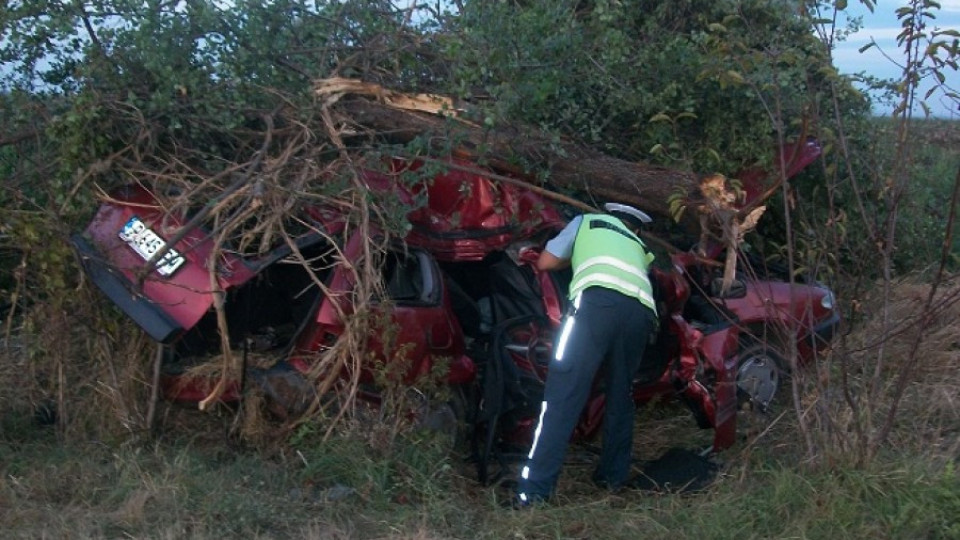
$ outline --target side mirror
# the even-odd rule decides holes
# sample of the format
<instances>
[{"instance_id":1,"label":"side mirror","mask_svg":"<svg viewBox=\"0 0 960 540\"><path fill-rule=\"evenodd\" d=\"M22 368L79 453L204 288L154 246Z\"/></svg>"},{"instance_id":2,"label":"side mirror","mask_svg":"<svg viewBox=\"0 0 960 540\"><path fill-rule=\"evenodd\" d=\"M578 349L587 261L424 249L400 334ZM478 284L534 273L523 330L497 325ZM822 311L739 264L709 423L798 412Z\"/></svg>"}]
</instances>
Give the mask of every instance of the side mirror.
<instances>
[{"instance_id":1,"label":"side mirror","mask_svg":"<svg viewBox=\"0 0 960 540\"><path fill-rule=\"evenodd\" d=\"M727 291L723 292L723 282L722 278L715 278L711 281L710 288L710 296L717 298L742 298L746 296L746 286L744 281L735 278L731 283Z\"/></svg>"}]
</instances>

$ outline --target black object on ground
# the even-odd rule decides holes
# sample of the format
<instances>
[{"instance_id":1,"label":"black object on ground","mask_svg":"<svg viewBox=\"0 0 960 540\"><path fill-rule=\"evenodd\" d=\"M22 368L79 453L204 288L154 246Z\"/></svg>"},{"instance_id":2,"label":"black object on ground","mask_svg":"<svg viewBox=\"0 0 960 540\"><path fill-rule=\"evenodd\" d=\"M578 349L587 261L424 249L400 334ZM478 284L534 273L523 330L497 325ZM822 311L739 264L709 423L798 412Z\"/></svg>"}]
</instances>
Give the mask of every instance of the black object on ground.
<instances>
[{"instance_id":1,"label":"black object on ground","mask_svg":"<svg viewBox=\"0 0 960 540\"><path fill-rule=\"evenodd\" d=\"M708 487L721 467L718 464L692 450L679 448L670 448L661 458L643 463L643 471L630 481L630 487L639 490L660 493L688 493L700 491Z\"/></svg>"}]
</instances>

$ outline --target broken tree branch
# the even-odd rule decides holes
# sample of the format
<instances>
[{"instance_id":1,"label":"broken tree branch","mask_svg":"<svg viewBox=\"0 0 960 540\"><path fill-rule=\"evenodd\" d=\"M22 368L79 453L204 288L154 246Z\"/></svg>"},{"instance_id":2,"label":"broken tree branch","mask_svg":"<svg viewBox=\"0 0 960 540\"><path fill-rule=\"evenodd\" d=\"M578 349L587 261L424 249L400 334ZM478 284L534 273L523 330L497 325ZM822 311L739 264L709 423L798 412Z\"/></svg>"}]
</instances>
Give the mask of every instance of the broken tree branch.
<instances>
[{"instance_id":1,"label":"broken tree branch","mask_svg":"<svg viewBox=\"0 0 960 540\"><path fill-rule=\"evenodd\" d=\"M427 140L435 150L448 152L477 161L497 172L528 179L541 178L558 190L575 193L589 201L616 201L636 206L662 218L669 218L668 198L677 192L693 194L700 181L696 173L614 158L580 144L529 128L499 125L497 129L487 129L467 119L465 110L457 107L447 98L424 94L408 95L401 99L398 94L370 83L337 79L318 81L315 87L317 96L329 103L334 121L343 136L361 136L407 144L417 139Z\"/></svg>"}]
</instances>

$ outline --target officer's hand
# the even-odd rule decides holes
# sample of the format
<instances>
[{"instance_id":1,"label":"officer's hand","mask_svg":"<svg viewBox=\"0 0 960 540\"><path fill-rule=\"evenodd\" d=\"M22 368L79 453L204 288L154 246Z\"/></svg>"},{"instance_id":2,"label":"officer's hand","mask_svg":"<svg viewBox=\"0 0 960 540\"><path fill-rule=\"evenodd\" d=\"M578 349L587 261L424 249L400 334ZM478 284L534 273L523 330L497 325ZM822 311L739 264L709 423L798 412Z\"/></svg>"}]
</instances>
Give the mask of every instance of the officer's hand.
<instances>
[{"instance_id":1,"label":"officer's hand","mask_svg":"<svg viewBox=\"0 0 960 540\"><path fill-rule=\"evenodd\" d=\"M518 259L521 261L533 264L535 264L539 258L541 250L538 246L524 246L519 249L518 254Z\"/></svg>"}]
</instances>

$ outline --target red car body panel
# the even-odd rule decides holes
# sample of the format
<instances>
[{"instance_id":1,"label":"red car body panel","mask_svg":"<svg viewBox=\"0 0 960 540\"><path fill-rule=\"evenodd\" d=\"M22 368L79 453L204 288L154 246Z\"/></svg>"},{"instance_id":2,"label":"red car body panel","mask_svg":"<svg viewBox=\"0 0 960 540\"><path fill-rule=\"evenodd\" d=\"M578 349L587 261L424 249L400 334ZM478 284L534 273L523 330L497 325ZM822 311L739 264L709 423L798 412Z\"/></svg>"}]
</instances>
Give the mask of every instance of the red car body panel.
<instances>
[{"instance_id":1,"label":"red car body panel","mask_svg":"<svg viewBox=\"0 0 960 540\"><path fill-rule=\"evenodd\" d=\"M513 356L517 368L538 385L546 378L546 363L536 359L550 351L553 331L560 325L567 293L551 273L538 271L535 264L543 241L567 223L556 205L531 191L466 170L477 166L461 161L425 182L408 179L424 171L422 162L389 161L384 171L361 171L359 178L370 191L397 197L404 203L425 202L407 215L412 226L396 256L394 272L412 271L407 281L416 286L410 296L398 296L374 307L392 329L388 332L370 331L367 346L378 362L396 361L402 349L403 381L410 383L444 365L449 384L478 384L479 368L468 347L467 329L454 302L448 270L461 268L483 282L491 257L510 258L532 281L543 323L515 336L521 346ZM213 279L209 270L214 246L212 235L200 226L181 231L187 219L170 215L144 187L134 186L119 190L106 200L82 235L73 239L91 279L157 341L177 345L210 315L215 295L242 291L254 277L271 271L271 265L284 254L271 253L259 259L244 259L228 252L217 256ZM702 329L684 318L684 309L693 291L689 272L698 262L691 254L676 253L669 268L651 270L657 286L662 329L657 351L668 360L660 376L636 382L634 400L643 401L665 396L679 396L699 412L698 421L714 430L714 448L727 448L735 439L737 405L737 352L739 337L754 325L791 324L800 329L799 351L809 357L816 344L804 350L805 337L835 327L835 315L824 303L826 289L766 280L751 282L744 296L719 300L735 320ZM331 208L310 206L302 208L303 215L330 236L341 236L340 253L349 264L336 264L324 278L324 291L306 314L306 321L293 337L285 362L306 374L345 331L344 316L350 316L355 279L351 273L362 253L365 238L346 227L346 217ZM184 264L168 275L160 275L117 234L135 214L162 239L180 238L172 248L185 258ZM178 374L163 377L165 397L172 400L201 401L214 388L211 381ZM574 437L595 437L603 420L604 395L593 393L582 415ZM528 445L536 416L520 418L503 430L502 439ZM233 381L220 400L238 400L243 389ZM360 381L372 383L374 365L365 365ZM799 162L816 158L811 146Z\"/></svg>"},{"instance_id":2,"label":"red car body panel","mask_svg":"<svg viewBox=\"0 0 960 540\"><path fill-rule=\"evenodd\" d=\"M209 270L213 240L201 229L188 230L176 247L187 261L169 277L160 276L156 271L145 272L146 262L119 237L119 233L130 219L136 216L163 237L172 237L180 230L180 222L165 213L150 193L142 186L129 186L114 194L114 202L102 205L85 231L86 236L96 245L99 256L109 263L112 270L120 272L130 284L140 285L129 293L146 297L185 330L194 326L213 304L212 289L223 291L241 284L255 275L242 259L228 254L221 255L216 261L218 269L212 282Z\"/></svg>"},{"instance_id":3,"label":"red car body panel","mask_svg":"<svg viewBox=\"0 0 960 540\"><path fill-rule=\"evenodd\" d=\"M389 304L382 306L390 308L386 313L378 306L374 311L389 320L384 328L371 328L366 349L374 353L377 361L399 360L410 363L404 373L404 380L409 383L432 372L436 362L448 363L447 381L452 384L459 384L475 379L476 367L465 354L464 338L457 319L451 308L449 296L443 293L442 284L438 284L439 289L435 301ZM346 329L339 312L348 317L352 312L352 306L348 300L353 289L353 281L345 267L337 267L330 285L331 295L323 299L313 321L298 338L290 360L291 364L302 372L308 372L315 360L315 356L330 347ZM361 246L361 237L355 235L344 250L345 257L355 262ZM367 367L361 374L361 382L373 383L372 370ZM379 336L391 336L388 343ZM433 275L440 275L434 268Z\"/></svg>"},{"instance_id":4,"label":"red car body panel","mask_svg":"<svg viewBox=\"0 0 960 540\"><path fill-rule=\"evenodd\" d=\"M743 204L748 204L754 201L770 188L769 181L770 177L779 178L782 168L786 178L792 178L805 168L814 162L822 153L822 149L818 141L812 138L785 147L776 157L774 165L773 174L768 170L761 167L754 167L741 171L733 177L741 181L741 188L744 192L744 199Z\"/></svg>"},{"instance_id":5,"label":"red car body panel","mask_svg":"<svg viewBox=\"0 0 960 540\"><path fill-rule=\"evenodd\" d=\"M748 329L762 327L777 327L783 335L797 334L798 359L802 363L810 361L816 353L822 351L827 341L811 341L812 321L821 321L828 320L834 312L824 306L822 300L831 293L826 289L803 284L793 284L769 281L759 281L747 290L747 294L743 298L725 299L723 303L727 310L737 314L740 325Z\"/></svg>"},{"instance_id":6,"label":"red car body panel","mask_svg":"<svg viewBox=\"0 0 960 540\"><path fill-rule=\"evenodd\" d=\"M417 173L424 165L418 162L393 161L390 174L367 171L363 174L364 181L372 190L398 192L402 201L412 202L418 197L425 197L427 204L409 213L408 218L413 227L405 238L406 244L426 249L439 261L478 261L495 251L502 251L519 238L527 238L544 231L559 230L566 223L558 210L535 193L507 183L490 180L474 164L461 160L451 160L451 166L479 171L475 173L455 168L434 176L430 181L407 186L398 183L399 176Z\"/></svg>"}]
</instances>

